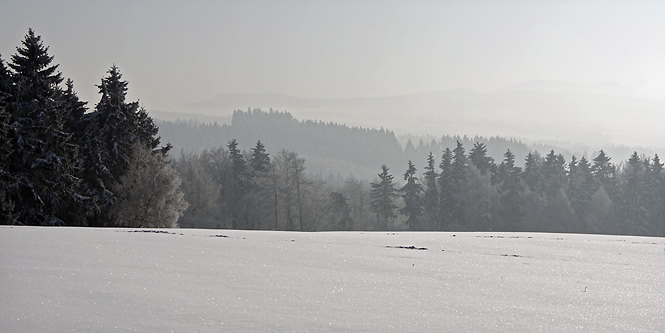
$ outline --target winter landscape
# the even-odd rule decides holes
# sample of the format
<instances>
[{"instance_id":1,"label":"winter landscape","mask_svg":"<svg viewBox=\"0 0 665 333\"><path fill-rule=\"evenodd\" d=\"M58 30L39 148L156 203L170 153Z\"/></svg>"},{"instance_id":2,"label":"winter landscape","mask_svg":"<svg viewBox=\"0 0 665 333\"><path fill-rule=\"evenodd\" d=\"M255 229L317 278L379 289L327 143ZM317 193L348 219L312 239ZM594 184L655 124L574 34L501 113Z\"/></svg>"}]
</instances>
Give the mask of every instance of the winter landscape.
<instances>
[{"instance_id":1,"label":"winter landscape","mask_svg":"<svg viewBox=\"0 0 665 333\"><path fill-rule=\"evenodd\" d=\"M656 332L665 330L665 242L662 238L619 236L531 233L489 233L335 232L313 233L257 231L170 229L119 229L18 227L0 227L0 251L2 255L0 299L1 332L126 331L225 332L290 331L431 332L532 332L536 331L633 332Z\"/></svg>"},{"instance_id":2,"label":"winter landscape","mask_svg":"<svg viewBox=\"0 0 665 333\"><path fill-rule=\"evenodd\" d=\"M156 332L342 332L552 332L665 331L665 46L665 1L574 1L324 1L282 0L164 2L155 0L124 2L0 0L0 215L0 332L127 331Z\"/></svg>"}]
</instances>

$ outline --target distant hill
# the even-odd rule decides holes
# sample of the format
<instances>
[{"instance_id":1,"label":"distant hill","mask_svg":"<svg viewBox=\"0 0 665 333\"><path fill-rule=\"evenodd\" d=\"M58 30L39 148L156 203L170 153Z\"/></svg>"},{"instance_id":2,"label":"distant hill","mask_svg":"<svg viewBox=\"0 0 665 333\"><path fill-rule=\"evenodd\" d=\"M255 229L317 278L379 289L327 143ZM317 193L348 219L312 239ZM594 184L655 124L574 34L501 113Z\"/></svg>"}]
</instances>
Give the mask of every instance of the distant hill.
<instances>
[{"instance_id":1,"label":"distant hill","mask_svg":"<svg viewBox=\"0 0 665 333\"><path fill-rule=\"evenodd\" d=\"M598 151L588 147L566 144L562 142L546 143L526 142L510 138L496 137L442 135L438 137L429 136L397 135L392 130L355 127L329 122L310 120L299 120L289 113L270 110L266 112L256 109L245 111L234 111L228 123L214 122L204 122L192 119L172 121L157 119L163 143L170 142L174 145L174 156L179 156L181 149L186 153L225 146L230 139L238 140L241 150L249 151L259 139L265 144L267 152L274 154L283 148L293 151L305 158L308 172L326 177L331 175L345 177L351 174L358 178L372 180L382 164L387 164L398 176L405 168L408 160L412 160L418 169L422 171L429 152L433 153L438 163L445 148L454 148L457 140L461 141L468 153L475 142L485 143L488 148L488 155L499 162L503 159L503 155L508 148L516 155L518 165L522 164L526 155L535 149L544 155L552 149L569 159L572 154L590 156ZM627 147L604 146L605 151L617 161L625 160L634 149L651 156L654 151Z\"/></svg>"},{"instance_id":2,"label":"distant hill","mask_svg":"<svg viewBox=\"0 0 665 333\"><path fill-rule=\"evenodd\" d=\"M302 98L279 94L221 94L213 98L188 105L185 111L211 115L228 115L232 110L245 109L249 106L265 109L276 108L287 111L301 119L317 119L356 126L376 128L390 128L398 134L416 133L438 137L442 135L454 135L520 137L532 140L556 140L595 146L617 145L665 147L665 132L661 129L665 120L665 100L632 97L629 89L615 83L608 82L591 85L580 85L555 81L530 81L504 87L493 92L480 92L462 89L395 96L368 98Z\"/></svg>"}]
</instances>

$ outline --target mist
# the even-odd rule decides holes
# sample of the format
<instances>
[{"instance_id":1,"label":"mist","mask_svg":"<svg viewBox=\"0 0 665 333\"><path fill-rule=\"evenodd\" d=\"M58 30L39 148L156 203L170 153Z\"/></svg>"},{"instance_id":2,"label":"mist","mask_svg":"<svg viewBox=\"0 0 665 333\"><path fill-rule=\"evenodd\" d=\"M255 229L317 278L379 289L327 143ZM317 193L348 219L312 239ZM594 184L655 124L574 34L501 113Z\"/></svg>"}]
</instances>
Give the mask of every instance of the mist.
<instances>
[{"instance_id":1,"label":"mist","mask_svg":"<svg viewBox=\"0 0 665 333\"><path fill-rule=\"evenodd\" d=\"M202 113L209 116L229 116L234 109L251 107L272 108L288 111L303 119L329 120L366 126L391 128L399 133L420 134L498 135L537 140L551 140L665 147L665 133L656 126L665 122L665 41L663 37L665 4L654 0L631 3L615 1L554 2L480 1L474 3L423 1L415 3L396 1L328 2L286 1L277 3L268 1L169 3L154 1L103 3L79 1L54 2L23 1L3 4L0 54L9 55L28 27L34 27L49 43L62 72L73 78L82 100L96 101L99 77L113 63L121 68L132 85L129 95L147 108L178 113Z\"/></svg>"}]
</instances>

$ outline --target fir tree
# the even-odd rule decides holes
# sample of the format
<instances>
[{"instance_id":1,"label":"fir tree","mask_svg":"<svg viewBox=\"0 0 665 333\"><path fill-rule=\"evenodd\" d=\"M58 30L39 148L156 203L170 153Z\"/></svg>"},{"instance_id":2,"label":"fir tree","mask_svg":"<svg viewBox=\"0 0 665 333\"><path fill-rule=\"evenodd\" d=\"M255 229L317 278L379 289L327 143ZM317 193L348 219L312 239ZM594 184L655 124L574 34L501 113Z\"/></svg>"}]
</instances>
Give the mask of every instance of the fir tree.
<instances>
[{"instance_id":1,"label":"fir tree","mask_svg":"<svg viewBox=\"0 0 665 333\"><path fill-rule=\"evenodd\" d=\"M535 193L542 193L543 186L542 183L542 159L538 153L539 152L529 152L525 160L524 170L522 174L522 178L529 189L531 191Z\"/></svg>"},{"instance_id":2,"label":"fir tree","mask_svg":"<svg viewBox=\"0 0 665 333\"><path fill-rule=\"evenodd\" d=\"M371 200L370 207L371 211L377 215L381 223L380 230L386 230L390 222L397 217L395 214L395 210L397 209L397 205L395 205L394 200L397 196L394 182L393 181L394 177L389 174L389 168L385 165L381 165L382 171L378 174L379 182L371 183L371 192L370 196Z\"/></svg>"},{"instance_id":3,"label":"fir tree","mask_svg":"<svg viewBox=\"0 0 665 333\"><path fill-rule=\"evenodd\" d=\"M52 65L53 56L48 55L48 48L43 45L41 38L31 28L8 66L13 70L13 95L8 106L11 117L11 131L8 138L13 149L9 159L7 170L17 181L8 188L8 198L15 203L14 210L20 223L35 225L76 224L80 223L73 214L84 198L78 193L78 182L76 164L78 147L71 142L71 135L65 127L65 121L69 116L66 109L62 107L62 91L58 85L62 80L61 74L57 71L57 65Z\"/></svg>"},{"instance_id":4,"label":"fir tree","mask_svg":"<svg viewBox=\"0 0 665 333\"><path fill-rule=\"evenodd\" d=\"M254 148L252 148L252 154L250 160L250 165L255 172L268 172L270 169L270 161L269 154L265 150L263 143L259 140Z\"/></svg>"},{"instance_id":5,"label":"fir tree","mask_svg":"<svg viewBox=\"0 0 665 333\"><path fill-rule=\"evenodd\" d=\"M578 161L576 157L573 155L569 164L568 180L566 190L567 197L569 197L576 221L581 224L585 215L588 203L590 200L593 193L589 191L593 190L593 180L589 164L585 157L583 157ZM584 226L579 227L584 231Z\"/></svg>"},{"instance_id":6,"label":"fir tree","mask_svg":"<svg viewBox=\"0 0 665 333\"><path fill-rule=\"evenodd\" d=\"M9 122L10 120L10 114L7 108L7 101L12 98L12 87L11 78L8 70L7 70L1 57L0 58L0 224L14 224L16 221L13 215L13 204L9 197L8 189L14 186L15 180L13 176L8 169L9 159L12 153L12 147Z\"/></svg>"},{"instance_id":7,"label":"fir tree","mask_svg":"<svg viewBox=\"0 0 665 333\"><path fill-rule=\"evenodd\" d=\"M438 219L439 193L437 187L437 181L438 175L435 169L435 160L431 151L428 156L426 170L424 174L425 185L424 202L424 211L425 219L428 224L427 229L433 229L436 228L434 224Z\"/></svg>"},{"instance_id":8,"label":"fir tree","mask_svg":"<svg viewBox=\"0 0 665 333\"><path fill-rule=\"evenodd\" d=\"M455 196L455 184L453 178L452 166L453 154L449 148L446 148L443 153L441 163L438 165L441 170L438 181L439 199L439 230L445 230L450 229L452 223L454 211L457 206L457 200Z\"/></svg>"},{"instance_id":9,"label":"fir tree","mask_svg":"<svg viewBox=\"0 0 665 333\"><path fill-rule=\"evenodd\" d=\"M520 188L520 177L521 169L515 166L515 155L508 149L504 155L504 159L502 163L499 167L499 173L502 175L499 187L499 192L501 196L500 202L501 200L502 208L500 214L504 221L504 227L506 230L515 231L520 224L522 215L522 206L523 202L520 196L521 189Z\"/></svg>"},{"instance_id":10,"label":"fir tree","mask_svg":"<svg viewBox=\"0 0 665 333\"><path fill-rule=\"evenodd\" d=\"M599 154L593 159L592 173L596 182L594 190L602 186L605 190L612 200L614 200L615 190L615 185L616 169L614 165L610 162L611 158L605 154L604 150L600 150Z\"/></svg>"},{"instance_id":11,"label":"fir tree","mask_svg":"<svg viewBox=\"0 0 665 333\"><path fill-rule=\"evenodd\" d=\"M422 187L418 182L418 178L414 176L417 170L410 160L408 163L408 168L404 175L404 179L406 183L399 191L403 193L402 197L404 200L405 206L399 210L400 214L405 215L407 219L406 223L410 230L418 229L420 223L419 219L423 211L423 205L421 196L421 192L423 191Z\"/></svg>"},{"instance_id":12,"label":"fir tree","mask_svg":"<svg viewBox=\"0 0 665 333\"><path fill-rule=\"evenodd\" d=\"M494 161L491 157L487 156L487 147L484 143L476 142L473 147L470 151L468 157L471 162L482 174L486 174L492 171L492 167L494 163Z\"/></svg>"},{"instance_id":13,"label":"fir tree","mask_svg":"<svg viewBox=\"0 0 665 333\"><path fill-rule=\"evenodd\" d=\"M556 154L552 149L545 158L545 160L542 166L543 186L543 191L542 193L548 200L555 197L563 187L566 182L566 173L564 157L560 154Z\"/></svg>"},{"instance_id":14,"label":"fir tree","mask_svg":"<svg viewBox=\"0 0 665 333\"><path fill-rule=\"evenodd\" d=\"M153 121L144 109L140 108L138 102L126 102L126 96L129 82L122 80L122 75L115 65L107 72L108 76L101 79L101 84L97 86L101 95L100 100L95 107L95 111L89 114L85 114L82 120L87 126L84 139L87 143L82 152L82 175L85 194L91 198L90 208L87 213L90 226L114 226L116 222L111 209L116 202L118 193L114 193L112 189L123 188L117 186L122 176L129 170L132 157L138 146L153 150L159 145L158 130ZM170 146L161 148L159 152L165 156Z\"/></svg>"},{"instance_id":15,"label":"fir tree","mask_svg":"<svg viewBox=\"0 0 665 333\"><path fill-rule=\"evenodd\" d=\"M234 138L227 144L231 165L230 181L226 188L226 197L231 215L232 229L244 228L246 227L241 219L243 208L239 206L242 200L247 194L247 191L249 187L249 175L245 159L238 147L238 143Z\"/></svg>"},{"instance_id":16,"label":"fir tree","mask_svg":"<svg viewBox=\"0 0 665 333\"><path fill-rule=\"evenodd\" d=\"M647 172L642 161L635 151L629 159L625 167L624 174L622 197L619 204L619 227L626 232L633 234L638 234L647 235L652 228L650 224L649 212L650 200L653 198L649 196L647 191L646 176Z\"/></svg>"},{"instance_id":17,"label":"fir tree","mask_svg":"<svg viewBox=\"0 0 665 333\"><path fill-rule=\"evenodd\" d=\"M648 208L649 210L650 222L653 229L652 235L659 236L665 236L665 174L663 166L657 153L652 160L652 163L647 176L647 186L646 190L648 195L651 199L651 204Z\"/></svg>"},{"instance_id":18,"label":"fir tree","mask_svg":"<svg viewBox=\"0 0 665 333\"><path fill-rule=\"evenodd\" d=\"M461 229L466 220L465 217L465 213L463 208L465 204L464 200L465 196L461 191L463 185L467 182L468 174L468 160L465 154L465 150L461 141L458 140L456 147L453 151L453 157L450 172L450 183L452 192L455 199L454 206L448 215L450 222L457 229Z\"/></svg>"}]
</instances>

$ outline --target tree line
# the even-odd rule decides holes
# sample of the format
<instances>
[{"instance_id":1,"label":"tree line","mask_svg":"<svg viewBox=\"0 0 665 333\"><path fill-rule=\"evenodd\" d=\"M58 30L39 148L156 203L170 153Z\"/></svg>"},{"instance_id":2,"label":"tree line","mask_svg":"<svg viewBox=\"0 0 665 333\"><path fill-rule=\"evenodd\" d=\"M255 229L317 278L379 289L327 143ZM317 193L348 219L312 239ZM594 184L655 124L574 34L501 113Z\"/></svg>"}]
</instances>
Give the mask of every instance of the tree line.
<instances>
[{"instance_id":1,"label":"tree line","mask_svg":"<svg viewBox=\"0 0 665 333\"><path fill-rule=\"evenodd\" d=\"M182 185L186 200L191 204L180 222L183 227L228 228L313 231L324 230L525 231L665 235L665 175L658 154L652 158L642 157L635 152L626 162L615 165L602 149L594 159L572 157L570 162L552 150L545 157L533 151L526 156L524 167L517 167L514 153L507 149L502 161L497 163L487 155L487 145L477 142L467 154L461 141L452 149L446 148L438 160L430 153L421 174L410 160L403 175L396 181L388 166L383 165L374 182L369 182L349 177L343 182L327 182L319 177L312 177L305 172L305 160L296 153L283 149L271 157L260 140L248 151L241 152L238 141L233 139L225 146L197 153L182 153L175 166L182 178Z\"/></svg>"},{"instance_id":2,"label":"tree line","mask_svg":"<svg viewBox=\"0 0 665 333\"><path fill-rule=\"evenodd\" d=\"M110 68L99 84L100 101L91 110L77 97L72 80L64 80L41 38L31 28L6 66L0 55L0 218L3 224L145 227L191 227L312 231L323 230L384 230L533 231L665 235L665 176L659 156L647 157L634 152L628 160L615 164L602 149L594 158L572 156L569 161L553 150L543 157L535 151L527 153L522 165L509 148L499 163L487 154L487 144L476 141L467 155L462 140L443 150L438 158L430 151L419 172L416 161L410 159L396 180L387 164L396 165L409 153L400 149L392 131L354 128L318 122L299 122L286 112L252 110L234 112L234 125L215 128L233 134L269 135L267 142L301 142L310 155L323 148L334 152L333 157L348 163L360 158L367 164L378 156L385 160L373 182L353 178L331 181L306 171L305 159L287 148L270 155L260 139L250 150L242 150L236 138L223 141L226 145L185 153L175 160L169 158L170 144L161 147L157 126L138 102L126 101L128 85L115 65ZM294 133L297 128L311 138L321 136L326 139L304 140ZM281 131L263 131L277 124ZM370 137L369 145L357 145ZM318 164L332 159L320 158ZM371 146L384 147L376 151Z\"/></svg>"},{"instance_id":3,"label":"tree line","mask_svg":"<svg viewBox=\"0 0 665 333\"><path fill-rule=\"evenodd\" d=\"M181 179L170 165L168 154L171 145L159 146L158 128L139 103L126 101L128 85L114 64L98 86L101 98L90 113L86 103L78 99L71 79L66 80L63 86L63 78L41 38L30 29L7 65L0 56L0 187L0 219L3 224L148 227L177 226L177 221L187 206L179 189Z\"/></svg>"}]
</instances>

